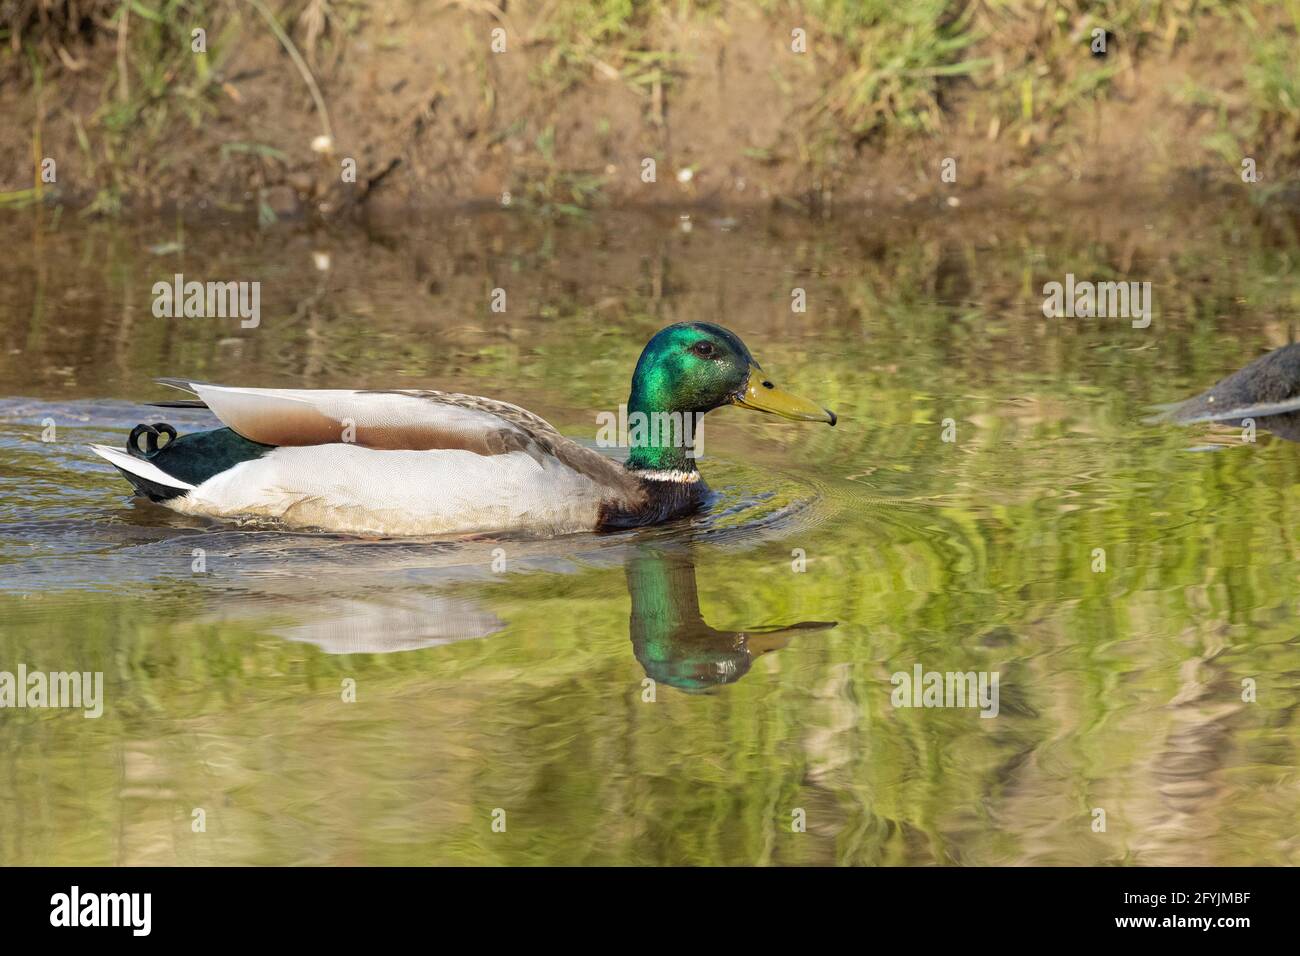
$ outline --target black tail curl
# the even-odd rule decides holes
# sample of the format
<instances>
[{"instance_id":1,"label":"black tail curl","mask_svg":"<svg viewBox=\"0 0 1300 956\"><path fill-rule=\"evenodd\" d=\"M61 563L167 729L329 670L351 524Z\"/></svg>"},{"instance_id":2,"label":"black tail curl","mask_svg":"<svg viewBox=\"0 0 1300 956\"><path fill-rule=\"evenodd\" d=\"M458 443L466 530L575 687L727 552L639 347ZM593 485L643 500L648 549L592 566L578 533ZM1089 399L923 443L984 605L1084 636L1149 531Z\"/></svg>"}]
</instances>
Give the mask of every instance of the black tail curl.
<instances>
[{"instance_id":1,"label":"black tail curl","mask_svg":"<svg viewBox=\"0 0 1300 956\"><path fill-rule=\"evenodd\" d=\"M135 426L130 433L126 445L126 449L131 456L147 460L157 454L160 449L166 447L176 440L177 433L174 427L166 423L155 423L151 425L141 423ZM142 436L145 440L144 448L140 446L139 440ZM166 441L160 444L159 439L160 435L166 437Z\"/></svg>"}]
</instances>

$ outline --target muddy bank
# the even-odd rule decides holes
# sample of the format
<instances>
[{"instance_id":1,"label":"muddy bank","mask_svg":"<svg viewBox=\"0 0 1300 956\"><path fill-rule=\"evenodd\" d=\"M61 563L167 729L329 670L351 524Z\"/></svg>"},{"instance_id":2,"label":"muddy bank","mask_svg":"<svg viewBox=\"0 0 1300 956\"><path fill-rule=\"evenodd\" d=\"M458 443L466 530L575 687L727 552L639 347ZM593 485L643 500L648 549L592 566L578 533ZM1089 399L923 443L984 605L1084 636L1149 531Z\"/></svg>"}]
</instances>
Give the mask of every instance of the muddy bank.
<instances>
[{"instance_id":1,"label":"muddy bank","mask_svg":"<svg viewBox=\"0 0 1300 956\"><path fill-rule=\"evenodd\" d=\"M601 206L775 204L810 210L830 204L962 203L976 197L1143 188L1242 192L1258 199L1276 198L1297 167L1295 132L1261 89L1285 103L1296 73L1268 44L1294 42L1295 25L1266 3L1248 20L1218 10L1103 21L1057 4L948 13L921 3L910 22L850 18L833 3L704 4L591 20L608 6L395 3L349 9L315 1L273 11L256 2L200 7L195 19L166 22L128 13L23 34L40 54L5 52L0 103L0 192L10 205L49 200L99 212L240 208L262 219L504 204L560 214ZM1252 160L1256 182L1243 182L1244 160ZM203 29L203 52L193 53L195 29ZM1106 33L1106 52L1095 50L1097 29Z\"/></svg>"}]
</instances>

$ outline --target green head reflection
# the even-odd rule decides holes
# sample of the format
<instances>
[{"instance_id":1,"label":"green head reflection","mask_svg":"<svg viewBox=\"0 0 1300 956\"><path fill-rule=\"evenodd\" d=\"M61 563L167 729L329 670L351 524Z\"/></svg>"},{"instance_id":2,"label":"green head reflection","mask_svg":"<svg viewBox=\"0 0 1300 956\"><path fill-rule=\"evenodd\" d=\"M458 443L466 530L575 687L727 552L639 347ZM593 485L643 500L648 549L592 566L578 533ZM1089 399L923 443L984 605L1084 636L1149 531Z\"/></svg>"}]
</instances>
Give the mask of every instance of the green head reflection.
<instances>
[{"instance_id":1,"label":"green head reflection","mask_svg":"<svg viewBox=\"0 0 1300 956\"><path fill-rule=\"evenodd\" d=\"M643 548L626 563L627 584L631 600L630 634L635 655L649 678L684 691L696 692L736 681L748 671L757 657L781 648L799 633L830 629L836 622L807 621L794 624L731 631L715 629L704 621L699 608L694 564L688 550Z\"/></svg>"}]
</instances>

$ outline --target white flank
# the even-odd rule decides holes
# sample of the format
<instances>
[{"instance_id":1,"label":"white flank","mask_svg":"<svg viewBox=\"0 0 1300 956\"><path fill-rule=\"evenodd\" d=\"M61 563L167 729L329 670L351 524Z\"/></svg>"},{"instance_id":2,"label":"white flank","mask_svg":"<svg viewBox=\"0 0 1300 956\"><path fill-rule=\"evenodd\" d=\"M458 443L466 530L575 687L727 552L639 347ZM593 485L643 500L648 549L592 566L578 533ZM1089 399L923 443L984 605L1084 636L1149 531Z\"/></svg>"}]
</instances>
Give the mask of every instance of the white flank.
<instances>
[{"instance_id":1,"label":"white flank","mask_svg":"<svg viewBox=\"0 0 1300 956\"><path fill-rule=\"evenodd\" d=\"M193 490L195 486L181 479L166 473L148 461L135 457L122 450L98 444L89 444L91 449L114 465L126 471L160 485L181 490Z\"/></svg>"},{"instance_id":2,"label":"white flank","mask_svg":"<svg viewBox=\"0 0 1300 956\"><path fill-rule=\"evenodd\" d=\"M381 451L343 443L275 449L256 459L243 462L203 482L188 495L168 501L166 505L183 513L225 518L266 516L293 526L359 534L408 535L517 531L556 534L594 530L606 488L552 458L537 460L523 452L486 456L463 450Z\"/></svg>"}]
</instances>

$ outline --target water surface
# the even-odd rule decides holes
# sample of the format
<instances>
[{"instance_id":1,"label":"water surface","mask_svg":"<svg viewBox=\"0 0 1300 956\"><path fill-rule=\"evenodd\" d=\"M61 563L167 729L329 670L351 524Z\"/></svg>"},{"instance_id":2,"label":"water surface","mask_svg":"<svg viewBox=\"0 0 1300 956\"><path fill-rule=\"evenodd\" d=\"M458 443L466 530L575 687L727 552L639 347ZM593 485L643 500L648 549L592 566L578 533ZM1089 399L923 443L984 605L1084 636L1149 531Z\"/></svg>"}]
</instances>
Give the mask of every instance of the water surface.
<instances>
[{"instance_id":1,"label":"water surface","mask_svg":"<svg viewBox=\"0 0 1300 956\"><path fill-rule=\"evenodd\" d=\"M610 215L556 224L496 213L338 231L10 217L0 229L0 669L103 671L106 701L101 719L61 710L0 710L0 864L308 864L313 863L1300 864L1296 605L1300 588L1300 444L1144 423L1150 405L1185 397L1291 338L1299 308L1297 221L1276 210L1152 197L1095 209L848 211L821 222L767 213ZM121 443L135 422L169 420L182 431L211 425L205 411L148 409L158 375L263 386L443 388L499 397L534 409L576 439L593 440L598 412L618 409L641 345L664 323L705 319L733 327L776 380L837 410L839 427L789 424L728 408L709 416L703 470L719 497L710 513L662 529L558 539L374 540L205 523L137 499L87 442ZM151 287L174 276L262 282L262 321L154 318ZM1044 318L1042 285L1065 277L1151 281L1154 320ZM891 674L924 671L999 672L1000 710L893 707ZM489 309L496 288L508 293L504 315Z\"/></svg>"}]
</instances>

